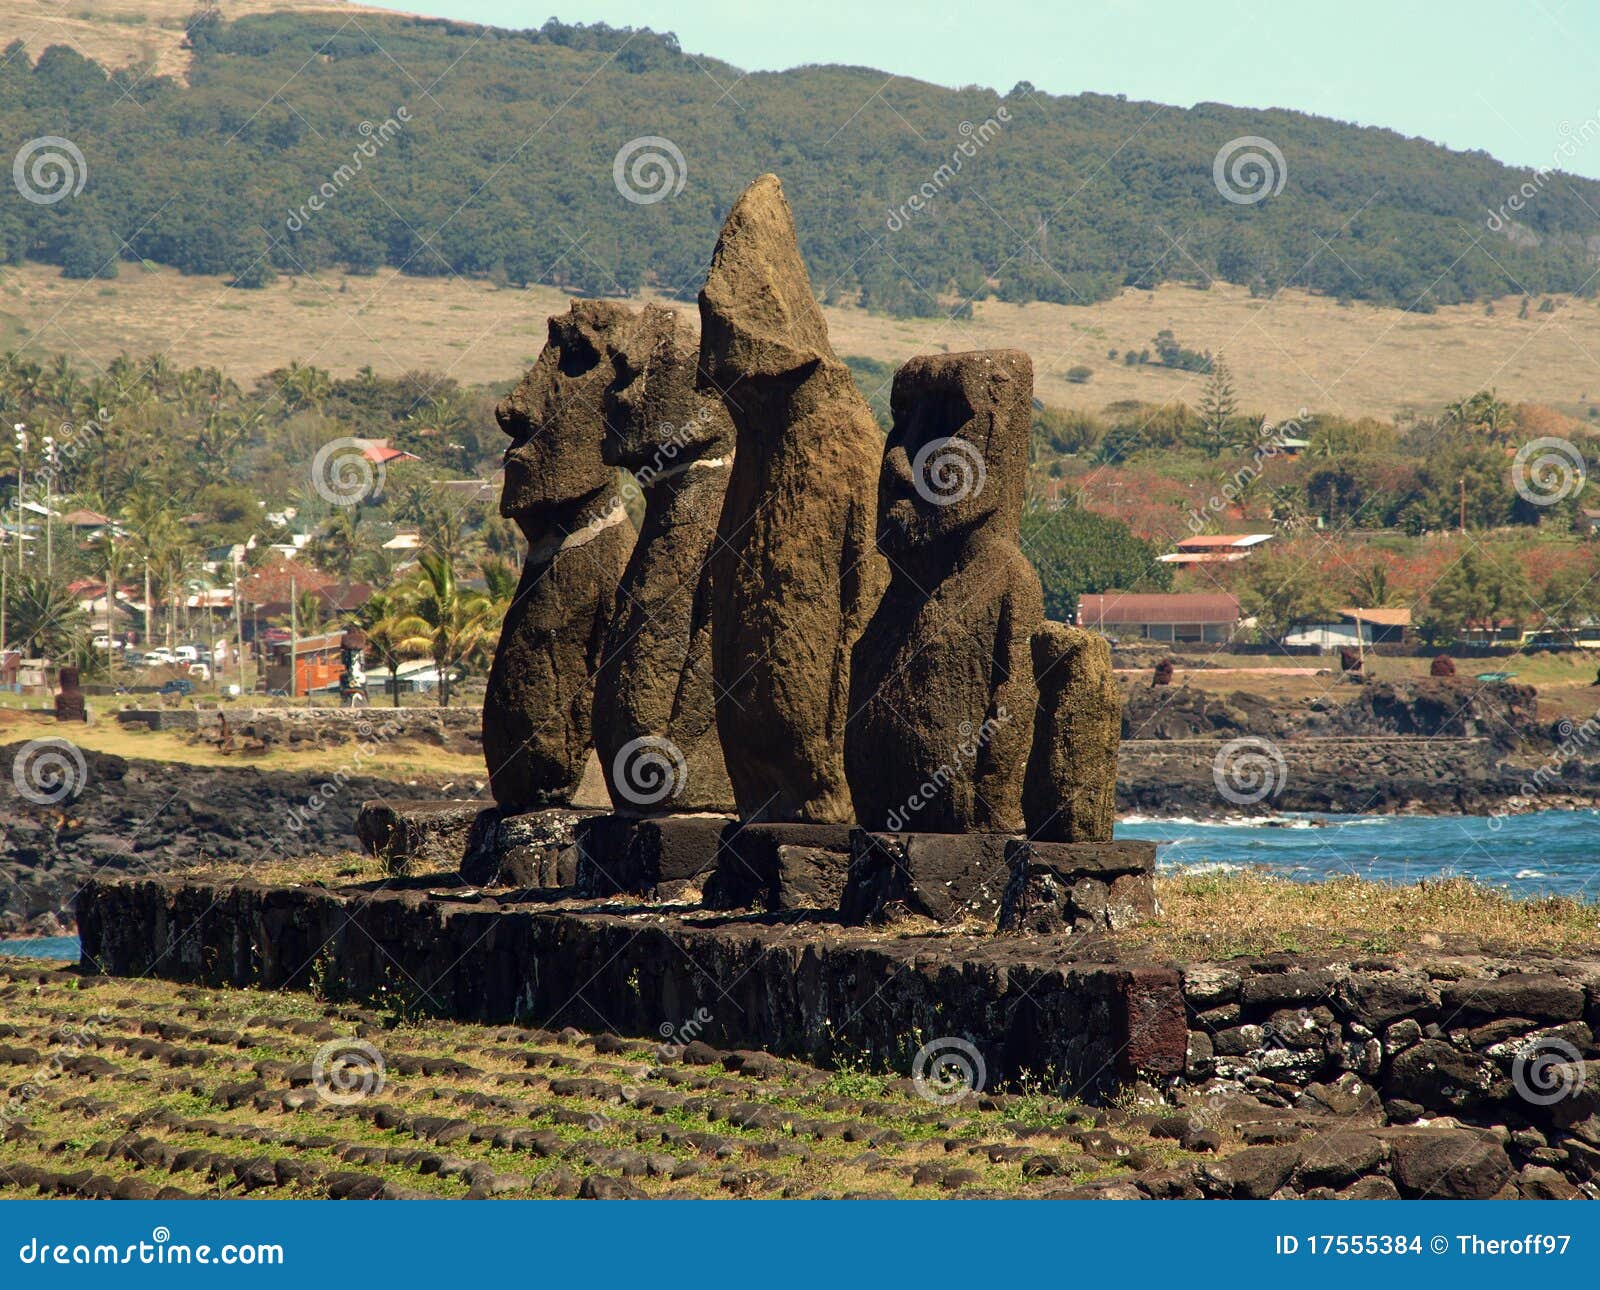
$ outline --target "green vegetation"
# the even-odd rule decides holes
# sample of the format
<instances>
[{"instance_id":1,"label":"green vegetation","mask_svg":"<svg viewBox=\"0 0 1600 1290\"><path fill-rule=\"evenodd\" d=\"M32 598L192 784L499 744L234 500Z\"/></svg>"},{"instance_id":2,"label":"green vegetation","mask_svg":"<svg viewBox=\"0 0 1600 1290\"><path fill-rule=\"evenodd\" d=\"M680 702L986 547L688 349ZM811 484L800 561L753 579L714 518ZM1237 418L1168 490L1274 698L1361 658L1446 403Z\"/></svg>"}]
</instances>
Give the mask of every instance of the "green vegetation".
<instances>
[{"instance_id":1,"label":"green vegetation","mask_svg":"<svg viewBox=\"0 0 1600 1290\"><path fill-rule=\"evenodd\" d=\"M57 204L6 203L0 214L0 257L57 263L75 277L114 276L119 262L145 260L226 276L241 289L328 265L549 283L590 294L633 294L648 283L685 300L697 290L720 220L740 188L764 170L780 172L792 195L813 280L825 295L907 315L961 315L975 298L1084 302L1165 280L1238 282L1266 295L1286 285L1419 310L1512 292L1594 291L1589 251L1600 184L1563 175L1499 234L1483 226L1524 175L1487 157L1283 110L1241 110L1208 103L1186 110L1092 94L1054 98L1021 83L1002 96L981 88L945 89L859 68L813 67L747 77L714 59L685 54L671 34L552 22L516 32L396 15L274 14L224 21L212 7L192 21L190 86L132 69L111 74L64 46L47 50L34 67L14 44L0 67L0 124L12 140L64 134L84 153L89 177L83 193ZM1266 135L1287 159L1283 191L1253 206L1224 201L1212 183L1213 158L1230 139ZM666 181L685 185L666 200L636 204L619 195L612 166L623 146L644 135L669 138L685 160ZM909 221L893 216L967 140L974 125L987 133L983 148ZM1155 344L1160 362L1204 370L1209 360L1168 336ZM875 99L889 110L851 114Z\"/></svg>"}]
</instances>

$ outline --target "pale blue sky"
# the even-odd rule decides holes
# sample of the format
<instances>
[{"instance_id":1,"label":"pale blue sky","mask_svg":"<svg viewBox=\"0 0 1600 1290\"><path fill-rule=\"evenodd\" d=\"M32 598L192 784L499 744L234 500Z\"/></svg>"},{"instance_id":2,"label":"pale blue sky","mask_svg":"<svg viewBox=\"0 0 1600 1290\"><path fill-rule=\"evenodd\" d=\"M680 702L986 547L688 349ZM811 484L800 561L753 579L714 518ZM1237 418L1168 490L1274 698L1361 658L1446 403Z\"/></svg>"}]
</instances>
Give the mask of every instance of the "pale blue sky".
<instances>
[{"instance_id":1,"label":"pale blue sky","mask_svg":"<svg viewBox=\"0 0 1600 1290\"><path fill-rule=\"evenodd\" d=\"M1286 107L1397 130L1463 149L1482 149L1513 165L1553 165L1564 136L1600 114L1600 0L1343 0L1339 4L1301 0L1006 0L988 5L916 4L901 0L857 0L823 5L784 0L559 0L558 8L536 7L525 0L397 0L401 9L510 27L537 27L548 17L674 31L688 53L708 54L746 70L773 70L819 61L863 65L948 85L983 84L1004 91L1022 79L1049 93L1102 92L1186 106L1211 100L1249 107ZM1559 167L1600 179L1600 142L1593 142Z\"/></svg>"}]
</instances>

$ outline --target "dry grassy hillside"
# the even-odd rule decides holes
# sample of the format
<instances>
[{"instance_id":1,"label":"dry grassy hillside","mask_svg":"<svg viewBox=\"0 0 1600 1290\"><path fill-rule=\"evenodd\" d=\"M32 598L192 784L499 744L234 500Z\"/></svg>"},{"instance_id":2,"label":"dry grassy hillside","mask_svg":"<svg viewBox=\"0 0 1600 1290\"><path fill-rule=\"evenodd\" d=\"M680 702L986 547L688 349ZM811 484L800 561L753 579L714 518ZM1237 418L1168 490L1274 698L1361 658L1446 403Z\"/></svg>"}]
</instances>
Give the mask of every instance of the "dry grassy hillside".
<instances>
[{"instance_id":1,"label":"dry grassy hillside","mask_svg":"<svg viewBox=\"0 0 1600 1290\"><path fill-rule=\"evenodd\" d=\"M1593 300L1555 299L1555 309L1518 318L1518 300L1454 307L1424 316L1289 292L1267 301L1222 284L1208 291L1170 285L1086 307L982 301L970 322L899 319L843 307L826 310L837 351L897 363L918 352L1016 346L1033 354L1040 397L1059 406L1098 407L1118 399L1197 399L1203 376L1154 366L1126 368L1119 352L1149 346L1156 331L1169 327L1184 345L1226 354L1245 408L1285 418L1301 407L1388 416L1404 405L1430 408L1488 386L1510 400L1535 400L1581 417L1600 404L1600 308ZM507 382L531 360L543 342L545 317L566 307L567 297L550 288L500 289L487 282L401 276L387 269L372 277L284 278L260 292L231 290L221 281L126 265L115 281L68 281L52 266L0 269L0 345L103 362L121 350L139 354L168 349L178 362L218 364L242 381L298 358L346 375L367 364L388 375L419 367L448 372L464 382ZM1086 385L1067 381L1067 371L1080 363L1093 370ZM696 321L693 305L677 305L689 320Z\"/></svg>"},{"instance_id":2,"label":"dry grassy hillside","mask_svg":"<svg viewBox=\"0 0 1600 1290\"><path fill-rule=\"evenodd\" d=\"M49 45L68 45L108 67L140 66L148 68L148 74L184 78L189 57L182 47L185 21L202 5L199 0L0 0L0 33L7 44L20 37L35 60ZM278 10L356 12L363 7L331 0L223 0L219 7L228 20Z\"/></svg>"}]
</instances>

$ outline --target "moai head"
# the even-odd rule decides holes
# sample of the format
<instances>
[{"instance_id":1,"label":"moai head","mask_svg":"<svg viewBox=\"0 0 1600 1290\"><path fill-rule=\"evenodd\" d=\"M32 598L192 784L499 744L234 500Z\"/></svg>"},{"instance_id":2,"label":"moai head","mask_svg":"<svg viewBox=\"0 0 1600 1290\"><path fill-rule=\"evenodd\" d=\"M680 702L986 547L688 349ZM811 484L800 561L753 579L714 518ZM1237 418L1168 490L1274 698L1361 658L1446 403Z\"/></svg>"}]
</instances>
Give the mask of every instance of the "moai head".
<instances>
[{"instance_id":1,"label":"moai head","mask_svg":"<svg viewBox=\"0 0 1600 1290\"><path fill-rule=\"evenodd\" d=\"M998 350L911 358L896 374L891 397L893 423L885 448L879 482L877 544L891 558L958 542L979 528L995 524L997 535L1018 542L1032 411L1032 364L1022 351Z\"/></svg>"},{"instance_id":2,"label":"moai head","mask_svg":"<svg viewBox=\"0 0 1600 1290\"><path fill-rule=\"evenodd\" d=\"M697 388L698 340L673 310L651 303L612 356L613 379L604 393L605 437L601 454L609 465L631 469L645 488L657 477L698 457L724 455L731 450L734 430L722 400Z\"/></svg>"},{"instance_id":3,"label":"moai head","mask_svg":"<svg viewBox=\"0 0 1600 1290\"><path fill-rule=\"evenodd\" d=\"M625 306L610 301L574 300L568 313L549 318L549 339L535 362L512 393L496 407L496 420L512 442L505 455L500 513L518 523L531 543L546 538L551 522L559 522L563 510L612 486L614 472L601 455L604 434L603 394L613 375L611 357L637 316Z\"/></svg>"}]
</instances>

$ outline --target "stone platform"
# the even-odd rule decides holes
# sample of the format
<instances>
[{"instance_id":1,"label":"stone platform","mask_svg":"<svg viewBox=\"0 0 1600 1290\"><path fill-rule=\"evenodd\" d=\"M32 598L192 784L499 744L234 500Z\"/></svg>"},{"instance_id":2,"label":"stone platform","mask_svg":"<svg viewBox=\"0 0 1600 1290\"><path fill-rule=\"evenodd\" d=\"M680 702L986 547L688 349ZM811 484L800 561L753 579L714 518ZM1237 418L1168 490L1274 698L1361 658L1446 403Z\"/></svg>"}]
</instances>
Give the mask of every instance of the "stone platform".
<instances>
[{"instance_id":1,"label":"stone platform","mask_svg":"<svg viewBox=\"0 0 1600 1290\"><path fill-rule=\"evenodd\" d=\"M690 813L650 816L598 814L565 808L507 815L473 802L365 803L357 829L366 850L383 858L391 872L457 868L464 882L482 888L515 887L592 898L626 895L693 903L718 911L810 912L855 925L879 925L912 916L973 930L1051 933L1121 930L1154 913L1155 845L1149 842L1067 843L1033 841L1007 834L880 833L834 824L740 822L722 814Z\"/></svg>"},{"instance_id":2,"label":"stone platform","mask_svg":"<svg viewBox=\"0 0 1600 1290\"><path fill-rule=\"evenodd\" d=\"M895 937L782 914L733 917L661 906L540 899L540 893L482 894L469 889L284 887L154 878L86 883L76 904L85 965L115 975L151 975L214 986L319 990L332 997L404 999L408 1009L457 1019L660 1035L697 1017L696 1037L707 1043L828 1061L868 1056L903 1063L931 1036L972 1036L995 1078L1044 1071L1088 1095L1133 1079L1167 1079L1183 1072L1188 1043L1180 974L1172 968L1064 956L1061 939L954 935Z\"/></svg>"},{"instance_id":3,"label":"stone platform","mask_svg":"<svg viewBox=\"0 0 1600 1290\"><path fill-rule=\"evenodd\" d=\"M1243 1089L1273 1105L1337 1114L1352 1124L1425 1122L1443 1116L1499 1134L1589 1177L1600 1178L1600 959L1455 946L1235 958L1225 962L1162 962L1123 935L969 935L947 930L897 936L786 913L731 916L657 904L549 899L527 892L491 895L404 879L361 887L279 887L172 878L91 878L78 894L77 914L86 968L118 975L155 976L216 987L315 989L330 999L371 1000L459 1020L587 1029L650 1037L687 1033L703 1044L907 1071L930 1044L968 1043L982 1057L992 1089L1025 1075L1085 1098L1103 1098L1136 1081L1173 1089Z\"/></svg>"}]
</instances>

